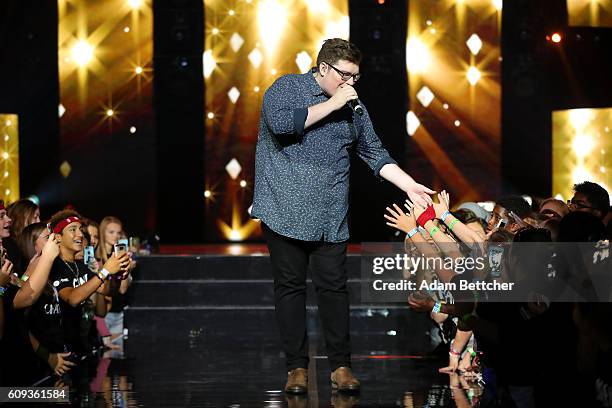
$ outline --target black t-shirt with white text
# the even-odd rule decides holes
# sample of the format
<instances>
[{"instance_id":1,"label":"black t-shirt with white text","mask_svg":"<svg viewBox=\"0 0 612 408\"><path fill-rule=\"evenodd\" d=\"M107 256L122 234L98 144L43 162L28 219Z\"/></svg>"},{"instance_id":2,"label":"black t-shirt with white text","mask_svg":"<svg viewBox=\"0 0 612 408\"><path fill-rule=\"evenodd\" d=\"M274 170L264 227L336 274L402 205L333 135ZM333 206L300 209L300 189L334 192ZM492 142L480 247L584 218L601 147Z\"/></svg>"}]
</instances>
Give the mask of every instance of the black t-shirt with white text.
<instances>
[{"instance_id":1,"label":"black t-shirt with white text","mask_svg":"<svg viewBox=\"0 0 612 408\"><path fill-rule=\"evenodd\" d=\"M27 315L27 327L37 340L52 353L59 353L64 352L64 335L62 329L62 310L57 289L49 284L44 289L40 296L34 305L32 305Z\"/></svg>"},{"instance_id":2,"label":"black t-shirt with white text","mask_svg":"<svg viewBox=\"0 0 612 408\"><path fill-rule=\"evenodd\" d=\"M76 288L88 282L89 279L99 279L87 267L82 261L68 262L57 257L52 266L50 274L50 280L59 293L66 288ZM74 308L68 303L64 302L60 296L60 304L62 316L62 324L64 335L64 340L69 351L79 352L83 353L88 351L86 345L82 339L81 332L81 325L83 318L84 304L87 300Z\"/></svg>"}]
</instances>

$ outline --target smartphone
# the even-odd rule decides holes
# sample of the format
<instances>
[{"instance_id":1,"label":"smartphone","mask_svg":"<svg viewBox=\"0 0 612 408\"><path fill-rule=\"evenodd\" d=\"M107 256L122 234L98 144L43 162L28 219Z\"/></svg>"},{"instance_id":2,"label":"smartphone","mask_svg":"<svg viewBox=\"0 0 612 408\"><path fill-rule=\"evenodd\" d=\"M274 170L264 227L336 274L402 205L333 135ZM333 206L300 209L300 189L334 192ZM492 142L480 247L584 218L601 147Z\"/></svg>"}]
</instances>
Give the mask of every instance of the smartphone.
<instances>
[{"instance_id":1,"label":"smartphone","mask_svg":"<svg viewBox=\"0 0 612 408\"><path fill-rule=\"evenodd\" d=\"M125 242L121 242L126 240L119 240L117 244L114 245L114 252L117 257L119 257L128 252L128 244Z\"/></svg>"},{"instance_id":2,"label":"smartphone","mask_svg":"<svg viewBox=\"0 0 612 408\"><path fill-rule=\"evenodd\" d=\"M94 247L92 246L86 246L84 250L84 262L87 266L88 265L95 259Z\"/></svg>"},{"instance_id":3,"label":"smartphone","mask_svg":"<svg viewBox=\"0 0 612 408\"><path fill-rule=\"evenodd\" d=\"M508 220L503 218L501 219L500 219L495 228L496 229L504 228L508 223Z\"/></svg>"},{"instance_id":4,"label":"smartphone","mask_svg":"<svg viewBox=\"0 0 612 408\"><path fill-rule=\"evenodd\" d=\"M491 245L488 249L488 259L491 272L491 278L500 278L502 271L502 260L505 248L501 246Z\"/></svg>"}]
</instances>

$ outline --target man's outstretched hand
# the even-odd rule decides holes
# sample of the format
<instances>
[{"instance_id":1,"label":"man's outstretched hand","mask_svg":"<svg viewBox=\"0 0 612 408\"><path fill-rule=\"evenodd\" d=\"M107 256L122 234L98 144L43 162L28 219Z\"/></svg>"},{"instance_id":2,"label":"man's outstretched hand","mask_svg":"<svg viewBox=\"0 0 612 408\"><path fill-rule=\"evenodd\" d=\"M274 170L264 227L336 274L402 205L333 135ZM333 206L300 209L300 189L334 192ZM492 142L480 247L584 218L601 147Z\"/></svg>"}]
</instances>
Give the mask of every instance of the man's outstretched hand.
<instances>
[{"instance_id":1,"label":"man's outstretched hand","mask_svg":"<svg viewBox=\"0 0 612 408\"><path fill-rule=\"evenodd\" d=\"M432 200L429 194L435 194L436 192L425 186L421 184L414 182L406 191L408 198L411 202L419 205L425 207L430 204L432 204Z\"/></svg>"}]
</instances>

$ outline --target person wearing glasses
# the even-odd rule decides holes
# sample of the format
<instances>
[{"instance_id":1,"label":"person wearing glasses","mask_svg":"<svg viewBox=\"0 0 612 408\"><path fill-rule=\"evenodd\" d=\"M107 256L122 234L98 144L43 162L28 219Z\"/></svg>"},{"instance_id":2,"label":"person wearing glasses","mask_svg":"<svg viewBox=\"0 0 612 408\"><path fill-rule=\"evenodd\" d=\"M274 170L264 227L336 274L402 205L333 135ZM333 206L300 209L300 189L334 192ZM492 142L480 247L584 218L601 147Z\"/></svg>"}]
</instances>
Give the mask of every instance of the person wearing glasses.
<instances>
[{"instance_id":1,"label":"person wearing glasses","mask_svg":"<svg viewBox=\"0 0 612 408\"><path fill-rule=\"evenodd\" d=\"M610 200L608 192L598 184L593 182L585 181L585 182L574 185L574 195L572 199L567 201L570 211L588 212L602 220L607 216L610 206Z\"/></svg>"},{"instance_id":2,"label":"person wearing glasses","mask_svg":"<svg viewBox=\"0 0 612 408\"><path fill-rule=\"evenodd\" d=\"M361 385L351 372L351 350L349 332L349 303L345 265L349 234L347 221L349 182L349 150L354 148L358 156L366 162L376 176L389 181L405 192L411 201L424 205L431 203L432 190L418 183L401 169L382 145L362 101L363 113L357 114L346 104L359 98L354 86L361 76L360 69L361 53L355 45L345 40L335 38L326 40L318 54L316 67L304 74L291 74L280 77L267 90L263 99L255 161L255 181L252 216L261 220L262 229L268 245L274 276L275 307L288 371L285 392L298 394L307 392L308 343L306 329L306 271L310 267L316 292L330 366L332 387L341 391L357 391Z\"/></svg>"}]
</instances>

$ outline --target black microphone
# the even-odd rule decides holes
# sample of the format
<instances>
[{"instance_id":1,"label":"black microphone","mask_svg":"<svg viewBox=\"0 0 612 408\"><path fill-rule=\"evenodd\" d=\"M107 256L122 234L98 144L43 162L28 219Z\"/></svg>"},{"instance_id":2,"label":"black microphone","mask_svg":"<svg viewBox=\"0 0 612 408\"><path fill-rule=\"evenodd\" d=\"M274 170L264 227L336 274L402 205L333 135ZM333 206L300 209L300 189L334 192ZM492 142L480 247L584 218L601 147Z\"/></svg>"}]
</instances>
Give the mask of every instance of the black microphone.
<instances>
[{"instance_id":1,"label":"black microphone","mask_svg":"<svg viewBox=\"0 0 612 408\"><path fill-rule=\"evenodd\" d=\"M360 116L362 116L364 112L364 110L360 104L359 103L357 99L353 99L355 100L349 100L347 104L352 110Z\"/></svg>"}]
</instances>

